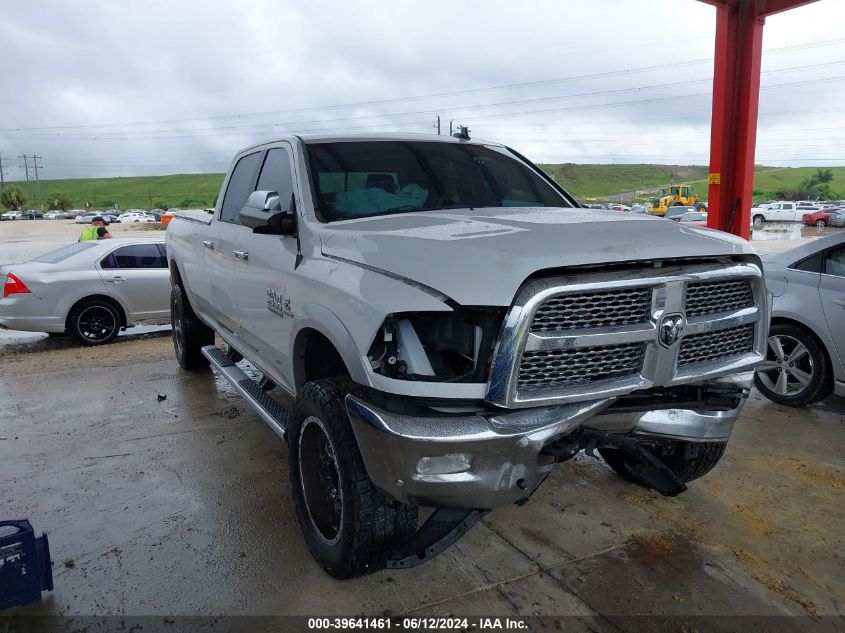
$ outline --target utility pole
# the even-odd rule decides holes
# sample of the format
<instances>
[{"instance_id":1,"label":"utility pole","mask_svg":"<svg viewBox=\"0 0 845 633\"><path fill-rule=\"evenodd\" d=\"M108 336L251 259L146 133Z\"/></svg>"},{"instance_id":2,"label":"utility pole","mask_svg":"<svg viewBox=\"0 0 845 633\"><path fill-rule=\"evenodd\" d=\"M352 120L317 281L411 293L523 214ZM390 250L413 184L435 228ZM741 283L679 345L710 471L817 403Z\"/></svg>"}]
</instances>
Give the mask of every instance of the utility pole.
<instances>
[{"instance_id":1,"label":"utility pole","mask_svg":"<svg viewBox=\"0 0 845 633\"><path fill-rule=\"evenodd\" d=\"M41 206L40 195L40 187L38 175L38 168L39 170L38 160L43 157L36 155L32 155L34 170L35 179L36 185L36 199L39 207Z\"/></svg>"},{"instance_id":2,"label":"utility pole","mask_svg":"<svg viewBox=\"0 0 845 633\"><path fill-rule=\"evenodd\" d=\"M441 133L441 119L440 115L436 115L436 121L433 127L437 128L437 134L440 135Z\"/></svg>"},{"instance_id":3,"label":"utility pole","mask_svg":"<svg viewBox=\"0 0 845 633\"><path fill-rule=\"evenodd\" d=\"M28 161L28 156L24 154L25 155L19 155L19 158L23 160L24 163L23 166L19 165L18 168L23 167L25 171L26 177L26 181L29 182Z\"/></svg>"},{"instance_id":4,"label":"utility pole","mask_svg":"<svg viewBox=\"0 0 845 633\"><path fill-rule=\"evenodd\" d=\"M2 156L2 151L0 151L0 189L4 189L5 185L4 164L4 160Z\"/></svg>"},{"instance_id":5,"label":"utility pole","mask_svg":"<svg viewBox=\"0 0 845 633\"><path fill-rule=\"evenodd\" d=\"M453 134L453 120L450 120L450 123L449 132L450 138Z\"/></svg>"}]
</instances>

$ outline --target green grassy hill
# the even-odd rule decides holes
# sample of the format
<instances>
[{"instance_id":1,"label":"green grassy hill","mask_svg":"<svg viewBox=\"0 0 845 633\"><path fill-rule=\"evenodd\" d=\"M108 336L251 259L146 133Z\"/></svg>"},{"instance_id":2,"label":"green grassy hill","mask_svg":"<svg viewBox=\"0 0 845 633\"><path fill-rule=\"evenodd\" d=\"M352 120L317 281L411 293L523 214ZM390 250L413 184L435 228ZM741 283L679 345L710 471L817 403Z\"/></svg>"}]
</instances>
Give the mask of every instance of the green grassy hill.
<instances>
[{"instance_id":1,"label":"green grassy hill","mask_svg":"<svg viewBox=\"0 0 845 633\"><path fill-rule=\"evenodd\" d=\"M689 166L638 164L567 164L544 164L540 166L573 195L577 197L602 197L649 189L658 188L670 182L689 182L695 180L707 180L707 166Z\"/></svg>"},{"instance_id":2,"label":"green grassy hill","mask_svg":"<svg viewBox=\"0 0 845 633\"><path fill-rule=\"evenodd\" d=\"M43 180L38 184L42 199L53 193L66 193L71 197L73 208L83 208L87 202L93 208L111 207L116 203L121 209L134 208L150 209L159 202L164 202L169 207L197 207L214 206L224 175L218 174L183 174L160 176L100 178L53 180ZM35 182L18 182L14 185L24 187L28 197L27 206L37 206Z\"/></svg>"},{"instance_id":3,"label":"green grassy hill","mask_svg":"<svg viewBox=\"0 0 845 633\"><path fill-rule=\"evenodd\" d=\"M121 208L150 208L161 202L168 207L207 207L215 203L224 174L211 174L182 174L163 176L44 180L39 185L41 198L53 193L68 193L74 208L82 208L88 202L92 208L112 207L115 203ZM673 181L691 183L696 194L703 198L707 197L707 166L691 166L636 164L568 164L542 164L543 168L571 193L580 198L594 197L599 199L659 188ZM757 168L755 180L755 199L770 199L775 197L777 191L796 188L816 171L816 167L776 168L762 166ZM845 197L845 167L832 167L834 178L830 188L841 197ZM38 207L35 183L9 183L23 187L28 195L27 207Z\"/></svg>"}]
</instances>

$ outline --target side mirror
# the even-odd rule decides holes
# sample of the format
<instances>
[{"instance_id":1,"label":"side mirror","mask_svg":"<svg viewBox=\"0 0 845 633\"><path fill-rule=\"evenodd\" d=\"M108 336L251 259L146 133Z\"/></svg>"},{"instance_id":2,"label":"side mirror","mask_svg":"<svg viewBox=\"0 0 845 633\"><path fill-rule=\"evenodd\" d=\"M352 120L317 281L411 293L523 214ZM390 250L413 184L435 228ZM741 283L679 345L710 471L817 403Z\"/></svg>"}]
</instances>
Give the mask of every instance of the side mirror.
<instances>
[{"instance_id":1,"label":"side mirror","mask_svg":"<svg viewBox=\"0 0 845 633\"><path fill-rule=\"evenodd\" d=\"M295 231L295 208L293 195L286 209L283 209L278 193L274 191L254 191L249 197L239 216L241 224L252 229L254 233L282 235L292 235Z\"/></svg>"}]
</instances>

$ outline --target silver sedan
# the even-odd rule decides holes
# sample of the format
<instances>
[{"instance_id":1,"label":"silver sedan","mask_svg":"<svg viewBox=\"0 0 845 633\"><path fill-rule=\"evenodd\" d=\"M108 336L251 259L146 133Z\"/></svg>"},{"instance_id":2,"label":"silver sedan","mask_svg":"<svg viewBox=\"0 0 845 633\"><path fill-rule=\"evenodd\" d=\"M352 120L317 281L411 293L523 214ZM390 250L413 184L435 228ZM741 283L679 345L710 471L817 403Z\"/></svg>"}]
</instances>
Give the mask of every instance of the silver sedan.
<instances>
[{"instance_id":1,"label":"silver sedan","mask_svg":"<svg viewBox=\"0 0 845 633\"><path fill-rule=\"evenodd\" d=\"M68 333L85 345L99 345L113 340L121 329L138 324L166 324L170 322L169 302L170 284L163 239L117 238L105 240L77 242L38 257L28 262L0 267L0 276L4 281L3 294L0 300L0 326L8 329L52 333Z\"/></svg>"},{"instance_id":2,"label":"silver sedan","mask_svg":"<svg viewBox=\"0 0 845 633\"><path fill-rule=\"evenodd\" d=\"M812 241L787 252L764 259L766 286L774 296L766 362L758 367L755 379L756 386L769 399L785 405L801 406L822 400L832 392L845 397L845 232Z\"/></svg>"}]
</instances>

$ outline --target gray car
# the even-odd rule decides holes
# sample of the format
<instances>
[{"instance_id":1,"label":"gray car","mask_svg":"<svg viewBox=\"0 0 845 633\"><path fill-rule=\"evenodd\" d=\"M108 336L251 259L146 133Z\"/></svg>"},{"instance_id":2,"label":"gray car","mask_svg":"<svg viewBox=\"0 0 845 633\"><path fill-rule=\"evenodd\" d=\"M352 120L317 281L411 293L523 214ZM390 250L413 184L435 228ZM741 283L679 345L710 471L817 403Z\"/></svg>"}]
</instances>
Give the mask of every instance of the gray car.
<instances>
[{"instance_id":1,"label":"gray car","mask_svg":"<svg viewBox=\"0 0 845 633\"><path fill-rule=\"evenodd\" d=\"M774 298L766 361L758 367L754 383L766 397L781 404L799 406L822 400L831 393L845 396L845 232L816 240L792 250L764 259L766 283Z\"/></svg>"},{"instance_id":2,"label":"gray car","mask_svg":"<svg viewBox=\"0 0 845 633\"><path fill-rule=\"evenodd\" d=\"M120 238L95 241L77 242L40 256L31 261L0 267L0 278L4 279L3 297L0 301L0 326L7 329L53 333L68 333L85 345L97 345L109 342L123 329L138 324L166 324L170 322L169 301L170 281L162 239Z\"/></svg>"},{"instance_id":3,"label":"gray car","mask_svg":"<svg viewBox=\"0 0 845 633\"><path fill-rule=\"evenodd\" d=\"M830 214L830 218L827 223L829 226L836 227L845 227L845 208L839 208L828 212Z\"/></svg>"}]
</instances>

